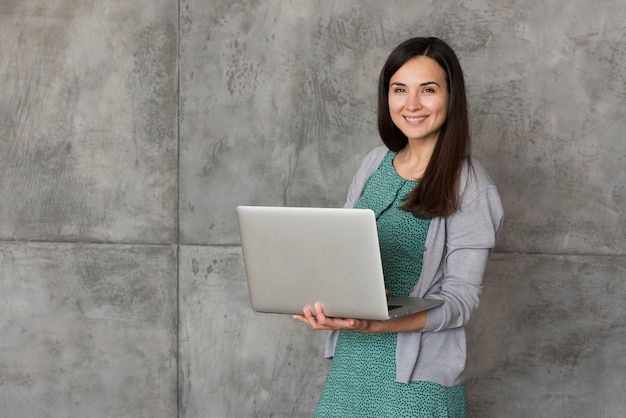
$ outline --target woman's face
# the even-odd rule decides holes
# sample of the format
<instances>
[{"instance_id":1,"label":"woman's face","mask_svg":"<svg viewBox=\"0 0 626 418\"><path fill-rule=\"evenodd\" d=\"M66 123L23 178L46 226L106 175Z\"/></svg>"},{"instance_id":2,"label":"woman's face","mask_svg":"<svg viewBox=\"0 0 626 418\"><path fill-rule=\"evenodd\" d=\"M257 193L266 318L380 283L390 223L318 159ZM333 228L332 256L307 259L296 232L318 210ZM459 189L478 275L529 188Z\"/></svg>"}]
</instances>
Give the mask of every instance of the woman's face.
<instances>
[{"instance_id":1,"label":"woman's face","mask_svg":"<svg viewBox=\"0 0 626 418\"><path fill-rule=\"evenodd\" d=\"M449 96L445 70L432 58L421 56L408 61L391 77L390 82L388 98L391 119L396 126L411 140L436 141L442 126L446 122Z\"/></svg>"}]
</instances>

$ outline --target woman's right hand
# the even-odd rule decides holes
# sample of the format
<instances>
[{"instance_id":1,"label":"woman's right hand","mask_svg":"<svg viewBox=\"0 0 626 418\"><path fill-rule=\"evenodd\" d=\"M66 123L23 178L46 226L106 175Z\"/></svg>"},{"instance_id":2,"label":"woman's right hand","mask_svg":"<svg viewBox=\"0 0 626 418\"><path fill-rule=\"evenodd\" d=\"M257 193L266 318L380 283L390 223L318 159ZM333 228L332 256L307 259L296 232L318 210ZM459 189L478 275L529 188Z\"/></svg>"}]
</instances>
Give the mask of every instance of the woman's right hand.
<instances>
[{"instance_id":1,"label":"woman's right hand","mask_svg":"<svg viewBox=\"0 0 626 418\"><path fill-rule=\"evenodd\" d=\"M312 328L316 330L348 330L364 332L368 332L368 330L375 321L350 318L351 319L341 318L327 317L324 313L322 305L320 303L316 303L314 313L309 306L303 308L303 315L293 315L293 319L294 319L309 325Z\"/></svg>"}]
</instances>

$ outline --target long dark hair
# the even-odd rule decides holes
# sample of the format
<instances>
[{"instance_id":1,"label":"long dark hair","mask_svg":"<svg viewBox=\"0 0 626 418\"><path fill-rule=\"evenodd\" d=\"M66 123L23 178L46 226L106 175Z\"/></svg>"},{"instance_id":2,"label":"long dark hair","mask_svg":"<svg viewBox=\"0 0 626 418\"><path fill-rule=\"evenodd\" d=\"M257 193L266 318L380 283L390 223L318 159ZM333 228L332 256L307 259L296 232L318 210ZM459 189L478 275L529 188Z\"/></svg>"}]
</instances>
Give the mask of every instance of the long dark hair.
<instances>
[{"instance_id":1,"label":"long dark hair","mask_svg":"<svg viewBox=\"0 0 626 418\"><path fill-rule=\"evenodd\" d=\"M471 143L470 138L468 111L464 78L458 58L450 46L440 39L432 37L424 38L420 37L407 40L398 46L389 56L380 74L378 98L378 126L380 135L384 143L390 150L398 152L407 145L408 139L391 119L388 98L391 77L409 60L417 57L426 56L436 61L446 73L449 98L446 121L442 126L432 155L418 186L406 196L404 204L401 208L419 218L430 218L450 215L458 208L459 200L458 192L460 172L465 159L469 160Z\"/></svg>"}]
</instances>

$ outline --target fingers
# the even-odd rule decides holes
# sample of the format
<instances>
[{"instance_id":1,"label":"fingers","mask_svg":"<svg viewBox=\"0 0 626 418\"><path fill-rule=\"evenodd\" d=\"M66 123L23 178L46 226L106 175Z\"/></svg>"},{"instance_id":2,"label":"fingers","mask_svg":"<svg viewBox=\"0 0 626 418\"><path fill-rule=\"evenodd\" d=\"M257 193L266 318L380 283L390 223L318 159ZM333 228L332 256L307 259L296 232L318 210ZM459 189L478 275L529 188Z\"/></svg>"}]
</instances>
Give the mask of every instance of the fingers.
<instances>
[{"instance_id":1,"label":"fingers","mask_svg":"<svg viewBox=\"0 0 626 418\"><path fill-rule=\"evenodd\" d=\"M292 318L299 321L309 325L314 328L316 328L316 325L317 321L310 308L308 306L303 308L303 314L301 315L293 315Z\"/></svg>"},{"instance_id":2,"label":"fingers","mask_svg":"<svg viewBox=\"0 0 626 418\"><path fill-rule=\"evenodd\" d=\"M304 312L304 316L311 327L315 329L322 330L327 330L333 328L329 328L328 320L324 313L323 308L320 303L316 303L314 306L315 311L313 312L309 307L305 307L303 311Z\"/></svg>"},{"instance_id":3,"label":"fingers","mask_svg":"<svg viewBox=\"0 0 626 418\"><path fill-rule=\"evenodd\" d=\"M297 320L306 324L316 330L359 330L365 321L354 319L350 319L327 317L324 312L322 305L319 303L315 303L313 310L309 307L303 308L303 315L293 315L293 319Z\"/></svg>"},{"instance_id":4,"label":"fingers","mask_svg":"<svg viewBox=\"0 0 626 418\"><path fill-rule=\"evenodd\" d=\"M320 303L316 303L314 307L315 307L315 316L318 322L322 322L322 323L326 322L327 317L325 316L323 308L321 304Z\"/></svg>"},{"instance_id":5,"label":"fingers","mask_svg":"<svg viewBox=\"0 0 626 418\"><path fill-rule=\"evenodd\" d=\"M335 319L326 317L324 313L322 305L319 303L314 304L314 310L307 306L303 308L303 315L293 315L293 320L294 319L309 325L312 328L318 330L327 330L338 329L337 324Z\"/></svg>"}]
</instances>

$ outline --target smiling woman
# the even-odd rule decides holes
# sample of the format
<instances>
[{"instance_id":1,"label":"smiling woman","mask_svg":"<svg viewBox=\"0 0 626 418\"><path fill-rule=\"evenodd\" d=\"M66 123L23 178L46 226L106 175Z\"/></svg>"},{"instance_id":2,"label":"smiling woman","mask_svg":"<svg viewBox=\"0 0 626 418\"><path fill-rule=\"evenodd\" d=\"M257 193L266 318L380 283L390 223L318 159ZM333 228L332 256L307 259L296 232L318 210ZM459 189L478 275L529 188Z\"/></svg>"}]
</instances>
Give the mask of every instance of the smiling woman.
<instances>
[{"instance_id":1,"label":"smiling woman","mask_svg":"<svg viewBox=\"0 0 626 418\"><path fill-rule=\"evenodd\" d=\"M470 143L465 89L462 72L455 53L447 44L437 38L413 38L398 46L387 59L379 80L379 131L384 145L367 154L349 189L345 207L367 208L375 212L385 283L390 296L410 296L442 300L444 305L424 312L388 321L326 317L320 304L293 317L317 330L330 330L325 353L332 363L314 415L321 417L416 417L463 418L467 416L467 402L463 375L466 357L464 326L478 305L485 265L502 220L502 209L497 189L481 165L469 157Z\"/></svg>"},{"instance_id":2,"label":"smiling woman","mask_svg":"<svg viewBox=\"0 0 626 418\"><path fill-rule=\"evenodd\" d=\"M470 154L470 143L468 109L463 72L455 52L444 42L436 38L414 38L403 43L390 54L381 72L379 81L378 116L379 133L386 146L399 154L394 164L400 175L421 180L418 186L407 195L402 209L412 212L415 216L428 218L451 215L458 207L458 182L460 171ZM415 117L426 117L423 130L408 122ZM400 90L400 97L407 97L406 101L395 98L398 86L393 83L404 84Z\"/></svg>"},{"instance_id":3,"label":"smiling woman","mask_svg":"<svg viewBox=\"0 0 626 418\"><path fill-rule=\"evenodd\" d=\"M440 130L447 118L448 96L448 91L445 71L433 59L426 57L418 57L408 61L391 77L388 99L391 119L409 140L408 145L403 152L408 152L413 147L428 147L430 155L439 136ZM421 178L420 174L413 179Z\"/></svg>"}]
</instances>

